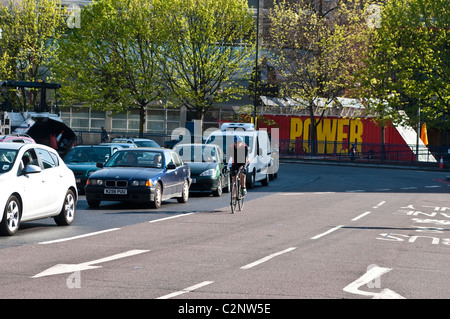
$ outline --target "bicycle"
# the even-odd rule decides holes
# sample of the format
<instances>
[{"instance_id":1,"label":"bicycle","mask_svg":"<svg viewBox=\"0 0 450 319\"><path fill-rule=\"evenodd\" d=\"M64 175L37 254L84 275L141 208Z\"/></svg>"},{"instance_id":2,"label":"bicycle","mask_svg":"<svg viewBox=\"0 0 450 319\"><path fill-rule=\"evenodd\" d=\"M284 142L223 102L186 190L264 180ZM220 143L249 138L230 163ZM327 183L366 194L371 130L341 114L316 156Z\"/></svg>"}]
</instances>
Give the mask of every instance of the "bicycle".
<instances>
[{"instance_id":1,"label":"bicycle","mask_svg":"<svg viewBox=\"0 0 450 319\"><path fill-rule=\"evenodd\" d=\"M234 214L236 210L236 206L240 212L241 211L242 211L244 204L244 198L245 198L242 193L242 189L241 180L240 174L242 170L242 166L239 170L235 171L234 181L232 182L231 193L231 202L230 202L232 214Z\"/></svg>"}]
</instances>

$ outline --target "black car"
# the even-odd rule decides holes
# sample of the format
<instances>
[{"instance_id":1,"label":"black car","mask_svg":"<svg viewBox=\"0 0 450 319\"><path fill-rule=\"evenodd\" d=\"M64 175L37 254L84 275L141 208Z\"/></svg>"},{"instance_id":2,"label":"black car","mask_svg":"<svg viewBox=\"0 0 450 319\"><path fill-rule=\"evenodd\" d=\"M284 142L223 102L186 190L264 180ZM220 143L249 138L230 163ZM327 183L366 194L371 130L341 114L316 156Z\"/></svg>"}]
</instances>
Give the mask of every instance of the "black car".
<instances>
[{"instance_id":1,"label":"black car","mask_svg":"<svg viewBox=\"0 0 450 319\"><path fill-rule=\"evenodd\" d=\"M214 196L221 196L223 191L229 192L230 188L230 177L229 171L223 161L223 150L218 146L214 144L179 144L173 149L190 168L191 172L192 183L190 189L191 191L212 192Z\"/></svg>"},{"instance_id":2,"label":"black car","mask_svg":"<svg viewBox=\"0 0 450 319\"><path fill-rule=\"evenodd\" d=\"M177 198L178 202L183 203L188 201L189 189L191 182L190 173L190 169L174 151L161 148L129 148L117 151L104 165L100 164L101 169L93 173L88 180L85 189L87 202L90 207L98 207L102 201L119 201L142 202L150 203L152 207L159 208L163 200L173 198Z\"/></svg>"}]
</instances>

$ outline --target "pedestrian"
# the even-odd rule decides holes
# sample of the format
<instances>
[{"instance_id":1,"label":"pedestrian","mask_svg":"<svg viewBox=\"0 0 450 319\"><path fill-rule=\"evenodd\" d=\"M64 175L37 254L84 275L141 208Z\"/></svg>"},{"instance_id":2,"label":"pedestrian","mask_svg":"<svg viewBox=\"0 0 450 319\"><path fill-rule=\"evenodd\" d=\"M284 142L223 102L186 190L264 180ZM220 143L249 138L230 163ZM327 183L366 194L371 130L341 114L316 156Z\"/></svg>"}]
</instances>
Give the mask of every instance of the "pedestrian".
<instances>
[{"instance_id":1,"label":"pedestrian","mask_svg":"<svg viewBox=\"0 0 450 319\"><path fill-rule=\"evenodd\" d=\"M101 127L101 142L108 142L108 135L106 129L103 127Z\"/></svg>"},{"instance_id":2,"label":"pedestrian","mask_svg":"<svg viewBox=\"0 0 450 319\"><path fill-rule=\"evenodd\" d=\"M352 146L349 152L350 157L351 161L354 161L356 156L356 145L354 144L352 144Z\"/></svg>"}]
</instances>

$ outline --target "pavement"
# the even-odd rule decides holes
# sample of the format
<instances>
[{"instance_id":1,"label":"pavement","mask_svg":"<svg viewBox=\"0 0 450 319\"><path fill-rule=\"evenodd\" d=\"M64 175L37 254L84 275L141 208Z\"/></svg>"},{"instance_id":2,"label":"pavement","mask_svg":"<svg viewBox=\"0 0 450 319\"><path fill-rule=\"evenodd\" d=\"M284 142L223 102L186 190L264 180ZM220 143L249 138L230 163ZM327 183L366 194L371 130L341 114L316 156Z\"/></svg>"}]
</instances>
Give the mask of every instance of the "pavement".
<instances>
[{"instance_id":1,"label":"pavement","mask_svg":"<svg viewBox=\"0 0 450 319\"><path fill-rule=\"evenodd\" d=\"M296 158L280 157L280 163L298 163L309 164L326 165L347 166L362 167L373 168L396 169L422 170L427 171L440 171L444 172L449 173L445 180L450 180L450 169L450 165L446 165L448 166L441 169L439 163L430 163L426 162L410 163L384 162L363 160L355 160L357 161L345 160L325 159L321 156L317 157L307 157L305 156Z\"/></svg>"}]
</instances>

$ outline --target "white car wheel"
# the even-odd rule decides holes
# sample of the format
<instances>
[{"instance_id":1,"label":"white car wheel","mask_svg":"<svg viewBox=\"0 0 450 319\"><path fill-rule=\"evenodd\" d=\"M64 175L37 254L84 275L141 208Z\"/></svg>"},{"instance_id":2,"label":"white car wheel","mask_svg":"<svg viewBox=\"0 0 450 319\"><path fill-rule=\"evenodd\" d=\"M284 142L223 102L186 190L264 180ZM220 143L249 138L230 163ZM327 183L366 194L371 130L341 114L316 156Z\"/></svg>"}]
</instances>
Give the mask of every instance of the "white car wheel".
<instances>
[{"instance_id":1,"label":"white car wheel","mask_svg":"<svg viewBox=\"0 0 450 319\"><path fill-rule=\"evenodd\" d=\"M15 196L11 196L8 201L5 207L2 221L0 225L0 230L1 234L11 236L15 234L19 228L20 220L20 211L21 209L19 200Z\"/></svg>"},{"instance_id":2,"label":"white car wheel","mask_svg":"<svg viewBox=\"0 0 450 319\"><path fill-rule=\"evenodd\" d=\"M73 221L75 217L76 201L75 196L72 190L68 190L65 197L64 201L63 206L59 215L54 218L55 222L59 225L64 226L70 225Z\"/></svg>"}]
</instances>

